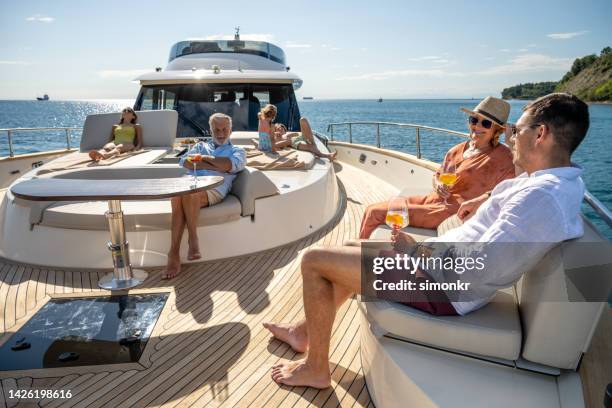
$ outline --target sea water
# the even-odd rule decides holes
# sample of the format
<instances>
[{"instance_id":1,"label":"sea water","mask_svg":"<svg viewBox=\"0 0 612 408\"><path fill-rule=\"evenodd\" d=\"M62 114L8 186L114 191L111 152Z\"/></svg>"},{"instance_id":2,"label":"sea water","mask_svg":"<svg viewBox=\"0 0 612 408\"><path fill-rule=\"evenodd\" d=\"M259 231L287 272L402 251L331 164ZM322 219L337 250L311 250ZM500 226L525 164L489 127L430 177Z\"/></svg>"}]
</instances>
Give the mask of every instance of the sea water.
<instances>
[{"instance_id":1,"label":"sea water","mask_svg":"<svg viewBox=\"0 0 612 408\"><path fill-rule=\"evenodd\" d=\"M328 124L351 121L378 121L416 124L467 132L466 114L460 111L460 107L473 108L480 101L475 99L457 100L397 100L385 99L382 103L372 100L316 100L300 101L300 113L308 118L314 130L329 135ZM0 101L0 128L29 127L82 127L87 114L118 112L125 106L133 106L133 100L97 100L93 101ZM589 191L608 207L612 209L612 178L609 174L612 169L612 105L593 104L589 108L591 121L589 131L586 138L573 156L573 161L584 168L583 178ZM13 147L15 154L66 148L66 133L62 131L40 133L17 133L13 135ZM455 136L421 129L420 135L422 157L439 162L450 147L463 140ZM380 130L382 147L414 154L416 153L416 133L414 129L382 126ZM375 145L376 141L376 126L368 125L359 126L353 125L352 130L352 142ZM596 217L591 209L585 206L584 211L608 237L612 239L612 230ZM510 121L514 122L520 117L522 108L528 102L522 101L510 101L511 106ZM348 126L338 126L333 129L334 140L348 141ZM8 155L7 132L0 132L0 157ZM80 132L73 132L70 137L72 146L79 146Z\"/></svg>"}]
</instances>

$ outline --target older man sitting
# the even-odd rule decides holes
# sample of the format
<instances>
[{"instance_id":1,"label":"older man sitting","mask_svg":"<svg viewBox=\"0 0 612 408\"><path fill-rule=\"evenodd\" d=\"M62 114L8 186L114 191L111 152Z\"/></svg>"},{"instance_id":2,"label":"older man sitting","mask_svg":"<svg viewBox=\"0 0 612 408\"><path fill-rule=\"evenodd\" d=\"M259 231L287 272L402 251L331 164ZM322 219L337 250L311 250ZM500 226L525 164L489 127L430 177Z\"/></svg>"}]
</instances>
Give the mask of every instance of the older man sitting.
<instances>
[{"instance_id":1,"label":"older man sitting","mask_svg":"<svg viewBox=\"0 0 612 408\"><path fill-rule=\"evenodd\" d=\"M244 149L232 145L230 141L230 135L232 131L232 121L230 117L221 113L215 113L208 118L213 140L196 144L187 154L201 154L202 158L201 162L196 163L197 176L220 176L224 178L223 184L216 188L207 191L171 198L172 208L171 243L166 270L162 276L165 279L171 279L180 273L181 266L179 253L182 236L186 225L188 233L188 260L195 260L201 258L197 229L200 208L214 205L222 201L231 188L232 183L237 173L244 169L246 162L246 153ZM186 154L179 163L193 174L193 163L188 163Z\"/></svg>"}]
</instances>

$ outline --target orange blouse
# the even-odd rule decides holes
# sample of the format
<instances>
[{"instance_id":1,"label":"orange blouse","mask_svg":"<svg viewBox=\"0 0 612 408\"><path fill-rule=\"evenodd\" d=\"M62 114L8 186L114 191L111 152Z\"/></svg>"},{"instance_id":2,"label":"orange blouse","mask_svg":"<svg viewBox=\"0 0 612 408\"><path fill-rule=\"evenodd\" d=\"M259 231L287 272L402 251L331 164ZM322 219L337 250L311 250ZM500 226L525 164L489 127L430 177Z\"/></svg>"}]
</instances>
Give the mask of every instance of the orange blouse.
<instances>
[{"instance_id":1,"label":"orange blouse","mask_svg":"<svg viewBox=\"0 0 612 408\"><path fill-rule=\"evenodd\" d=\"M434 191L428 195L407 197L407 201L409 212L409 222L412 227L436 228L443 220L456 213L461 203L479 196L493 189L499 182L515 177L515 170L512 160L512 153L507 146L500 144L489 150L464 159L463 154L469 147L469 141L457 145L450 149L445 156L444 163L454 162L457 179L454 185L448 189L452 195L447 199L448 205L444 203L444 199ZM442 167L435 174L440 174Z\"/></svg>"}]
</instances>

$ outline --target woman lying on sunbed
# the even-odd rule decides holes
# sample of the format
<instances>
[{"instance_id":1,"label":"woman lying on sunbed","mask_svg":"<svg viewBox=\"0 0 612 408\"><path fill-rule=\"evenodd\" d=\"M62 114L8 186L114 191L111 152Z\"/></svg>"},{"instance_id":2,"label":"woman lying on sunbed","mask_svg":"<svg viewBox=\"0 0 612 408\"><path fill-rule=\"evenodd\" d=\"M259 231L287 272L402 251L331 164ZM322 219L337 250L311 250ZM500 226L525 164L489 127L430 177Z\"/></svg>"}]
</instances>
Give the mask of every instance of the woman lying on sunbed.
<instances>
[{"instance_id":1,"label":"woman lying on sunbed","mask_svg":"<svg viewBox=\"0 0 612 408\"><path fill-rule=\"evenodd\" d=\"M120 122L113 126L108 142L101 150L93 150L88 153L91 159L97 162L103 159L107 159L129 151L138 150L142 149L142 130L140 124L136 123L137 119L137 115L132 108L127 107L122 110Z\"/></svg>"},{"instance_id":2,"label":"woman lying on sunbed","mask_svg":"<svg viewBox=\"0 0 612 408\"><path fill-rule=\"evenodd\" d=\"M337 152L327 153L323 153L317 148L312 130L307 119L303 117L300 120L300 128L301 132L289 132L284 124L274 124L275 145L277 149L281 149L285 147L291 147L297 150L301 150L311 152L317 157L326 158L332 161L336 158Z\"/></svg>"}]
</instances>

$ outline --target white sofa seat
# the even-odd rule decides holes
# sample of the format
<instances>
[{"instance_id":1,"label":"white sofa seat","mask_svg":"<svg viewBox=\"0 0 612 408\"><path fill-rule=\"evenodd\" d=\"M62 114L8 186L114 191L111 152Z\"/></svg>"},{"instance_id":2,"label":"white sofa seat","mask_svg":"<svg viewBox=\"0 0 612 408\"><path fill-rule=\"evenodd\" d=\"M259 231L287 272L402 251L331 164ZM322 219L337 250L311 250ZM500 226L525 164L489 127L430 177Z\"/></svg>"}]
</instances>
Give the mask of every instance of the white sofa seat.
<instances>
[{"instance_id":1,"label":"white sofa seat","mask_svg":"<svg viewBox=\"0 0 612 408\"><path fill-rule=\"evenodd\" d=\"M82 230L108 230L108 225L105 215L109 205L104 201L94 202L57 202L45 210L40 225L51 227ZM169 230L171 223L171 206L169 200L150 200L148 201L123 201L122 206L126 231L142 231ZM211 207L205 207L200 210L198 226L204 226L224 223L239 219L241 215L241 204L237 197L228 194L222 202Z\"/></svg>"},{"instance_id":2,"label":"white sofa seat","mask_svg":"<svg viewBox=\"0 0 612 408\"><path fill-rule=\"evenodd\" d=\"M522 337L522 333L518 307L515 298L513 289L509 288L506 292L498 292L493 300L484 307L465 316L435 316L401 304L386 301L364 302L364 309L369 320L383 333L415 342L435 347L507 360L515 360L520 356ZM453 228L460 226L461 222L455 215L440 224L437 230L412 227L407 227L402 230L409 233L419 242L431 237L438 236ZM375 239L390 240L391 229L383 224L373 232L371 238Z\"/></svg>"},{"instance_id":3,"label":"white sofa seat","mask_svg":"<svg viewBox=\"0 0 612 408\"><path fill-rule=\"evenodd\" d=\"M518 309L513 295L510 290L506 292L498 292L494 299L484 307L465 316L434 316L411 307L387 301L365 302L363 304L368 320L373 323L380 334L385 334L422 344L455 351L508 360L515 360L519 357L521 349L522 333Z\"/></svg>"}]
</instances>

